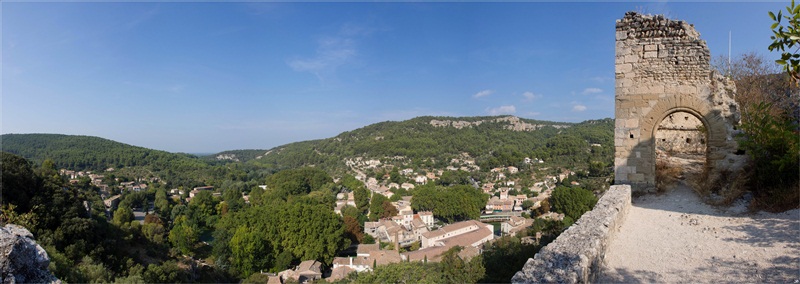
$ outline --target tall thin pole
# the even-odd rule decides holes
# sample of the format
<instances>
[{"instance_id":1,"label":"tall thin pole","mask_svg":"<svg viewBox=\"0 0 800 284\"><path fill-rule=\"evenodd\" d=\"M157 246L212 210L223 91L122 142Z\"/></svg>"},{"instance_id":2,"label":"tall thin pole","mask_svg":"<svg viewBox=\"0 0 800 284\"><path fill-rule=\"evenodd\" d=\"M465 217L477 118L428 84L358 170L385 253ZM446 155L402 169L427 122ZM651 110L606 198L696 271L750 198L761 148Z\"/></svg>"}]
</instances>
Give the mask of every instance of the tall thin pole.
<instances>
[{"instance_id":1,"label":"tall thin pole","mask_svg":"<svg viewBox=\"0 0 800 284\"><path fill-rule=\"evenodd\" d=\"M727 75L731 76L732 71L731 60L731 34L732 36L730 29L729 32L729 53L728 60L729 74Z\"/></svg>"}]
</instances>

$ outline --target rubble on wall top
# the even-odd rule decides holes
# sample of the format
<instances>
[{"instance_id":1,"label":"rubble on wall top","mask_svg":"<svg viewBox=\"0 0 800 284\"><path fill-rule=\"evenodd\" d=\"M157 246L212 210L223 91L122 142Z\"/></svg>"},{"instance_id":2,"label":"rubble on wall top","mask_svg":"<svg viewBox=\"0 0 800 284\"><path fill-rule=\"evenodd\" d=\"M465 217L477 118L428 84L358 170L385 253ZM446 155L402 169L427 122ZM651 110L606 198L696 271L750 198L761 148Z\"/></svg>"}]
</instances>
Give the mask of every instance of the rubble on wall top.
<instances>
[{"instance_id":1,"label":"rubble on wall top","mask_svg":"<svg viewBox=\"0 0 800 284\"><path fill-rule=\"evenodd\" d=\"M616 27L617 31L627 31L627 38L668 38L695 39L699 40L700 34L695 30L693 25L681 20L671 20L662 15L645 15L631 11L626 13L624 17L616 21Z\"/></svg>"}]
</instances>

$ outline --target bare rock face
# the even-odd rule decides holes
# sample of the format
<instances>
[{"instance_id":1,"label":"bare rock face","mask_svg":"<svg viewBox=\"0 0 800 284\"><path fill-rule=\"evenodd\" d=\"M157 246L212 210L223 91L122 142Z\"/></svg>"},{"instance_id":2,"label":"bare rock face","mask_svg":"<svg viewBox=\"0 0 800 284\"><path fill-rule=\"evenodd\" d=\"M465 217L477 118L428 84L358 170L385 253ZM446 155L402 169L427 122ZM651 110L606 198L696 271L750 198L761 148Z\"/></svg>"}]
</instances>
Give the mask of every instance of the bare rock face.
<instances>
[{"instance_id":1,"label":"bare rock face","mask_svg":"<svg viewBox=\"0 0 800 284\"><path fill-rule=\"evenodd\" d=\"M9 224L0 229L0 283L60 283L62 282L49 272L48 267L50 260L45 250L34 241L32 233L23 227L17 225Z\"/></svg>"}]
</instances>

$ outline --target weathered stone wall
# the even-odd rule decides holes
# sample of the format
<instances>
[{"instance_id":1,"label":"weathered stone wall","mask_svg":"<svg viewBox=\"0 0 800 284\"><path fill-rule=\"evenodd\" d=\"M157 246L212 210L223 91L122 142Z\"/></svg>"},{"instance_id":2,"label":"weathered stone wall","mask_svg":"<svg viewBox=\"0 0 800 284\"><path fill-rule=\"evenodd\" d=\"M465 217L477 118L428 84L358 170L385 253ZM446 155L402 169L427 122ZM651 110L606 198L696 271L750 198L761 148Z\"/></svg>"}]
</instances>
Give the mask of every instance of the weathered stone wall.
<instances>
[{"instance_id":1,"label":"weathered stone wall","mask_svg":"<svg viewBox=\"0 0 800 284\"><path fill-rule=\"evenodd\" d=\"M608 244L612 241L623 222L631 205L631 187L627 185L614 185L609 189L592 210L586 213L555 240L543 248L532 258L528 260L522 270L516 273L511 282L518 283L587 283L593 280L603 261Z\"/></svg>"},{"instance_id":2,"label":"weathered stone wall","mask_svg":"<svg viewBox=\"0 0 800 284\"><path fill-rule=\"evenodd\" d=\"M704 154L706 150L706 139L704 127L701 121L690 113L680 112L670 113L658 126L655 136L657 151L662 151L671 154L675 153Z\"/></svg>"},{"instance_id":3,"label":"weathered stone wall","mask_svg":"<svg viewBox=\"0 0 800 284\"><path fill-rule=\"evenodd\" d=\"M712 173L740 167L739 157L734 155L737 145L733 139L735 127L739 122L738 106L734 100L735 86L732 81L712 70L709 63L710 53L706 45L692 25L682 21L670 20L660 15L652 16L629 12L624 17L616 22L616 43L615 76L616 80L615 137L615 183L620 184L631 184L634 191L651 192L655 190L655 134L660 123L670 114L680 111L690 113L701 121L707 131L707 165Z\"/></svg>"}]
</instances>

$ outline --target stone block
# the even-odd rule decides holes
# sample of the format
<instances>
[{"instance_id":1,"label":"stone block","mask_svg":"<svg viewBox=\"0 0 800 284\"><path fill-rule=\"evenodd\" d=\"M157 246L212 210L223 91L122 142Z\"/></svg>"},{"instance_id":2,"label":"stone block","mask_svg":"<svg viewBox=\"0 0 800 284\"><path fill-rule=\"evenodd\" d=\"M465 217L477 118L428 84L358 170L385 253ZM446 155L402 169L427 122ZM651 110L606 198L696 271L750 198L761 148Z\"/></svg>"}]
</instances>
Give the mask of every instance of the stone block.
<instances>
[{"instance_id":1,"label":"stone block","mask_svg":"<svg viewBox=\"0 0 800 284\"><path fill-rule=\"evenodd\" d=\"M647 51L649 52L644 52L643 58L656 58L657 56L657 52L655 51Z\"/></svg>"},{"instance_id":2,"label":"stone block","mask_svg":"<svg viewBox=\"0 0 800 284\"><path fill-rule=\"evenodd\" d=\"M631 173L633 174L628 174L628 180L632 182L643 182L645 181L645 177L644 174L638 173Z\"/></svg>"},{"instance_id":3,"label":"stone block","mask_svg":"<svg viewBox=\"0 0 800 284\"><path fill-rule=\"evenodd\" d=\"M625 119L624 122L626 124L624 124L626 128L638 128L639 126L639 119Z\"/></svg>"},{"instance_id":4,"label":"stone block","mask_svg":"<svg viewBox=\"0 0 800 284\"><path fill-rule=\"evenodd\" d=\"M615 72L620 73L624 73L631 72L632 70L632 65L628 63L624 63L626 64L617 64L615 67Z\"/></svg>"}]
</instances>

